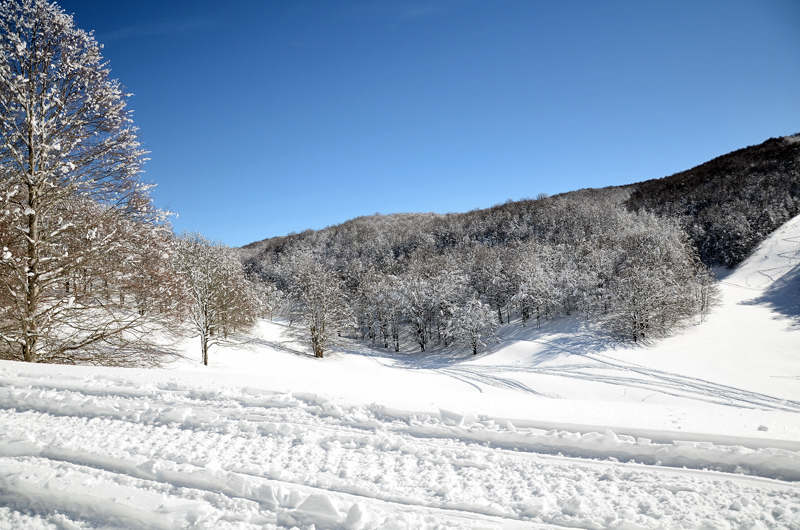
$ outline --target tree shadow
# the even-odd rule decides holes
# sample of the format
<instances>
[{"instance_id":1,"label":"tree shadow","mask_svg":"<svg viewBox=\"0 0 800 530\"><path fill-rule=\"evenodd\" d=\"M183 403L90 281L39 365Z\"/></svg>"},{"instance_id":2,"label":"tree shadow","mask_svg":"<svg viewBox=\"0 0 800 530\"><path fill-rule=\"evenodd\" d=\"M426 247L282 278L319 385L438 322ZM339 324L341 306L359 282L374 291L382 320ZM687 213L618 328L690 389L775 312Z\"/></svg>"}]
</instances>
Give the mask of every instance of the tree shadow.
<instances>
[{"instance_id":1,"label":"tree shadow","mask_svg":"<svg viewBox=\"0 0 800 530\"><path fill-rule=\"evenodd\" d=\"M381 361L388 366L404 369L435 370L450 368L469 362L489 357L514 344L529 343L531 351L525 359L514 363L514 367L521 370L527 367L533 367L572 355L586 355L597 352L607 352L615 349L619 343L601 330L573 316L543 322L539 329L534 323L523 327L518 320L502 326L498 331L498 340L489 344L474 355L469 349L451 346L435 345L423 352L410 340L404 340L400 353L390 348L369 345L355 339L350 340L346 348L341 343L339 350L351 354L365 356Z\"/></svg>"},{"instance_id":2,"label":"tree shadow","mask_svg":"<svg viewBox=\"0 0 800 530\"><path fill-rule=\"evenodd\" d=\"M771 286L767 289L758 297L742 303L746 305L762 305L768 307L783 317L790 320L792 329L800 329L800 263L788 272L773 282Z\"/></svg>"},{"instance_id":3,"label":"tree shadow","mask_svg":"<svg viewBox=\"0 0 800 530\"><path fill-rule=\"evenodd\" d=\"M514 364L520 368L533 367L556 360L561 357L567 357L575 355L586 356L590 354L615 350L619 342L596 326L575 317L567 317L556 320L546 322L541 328L514 326L507 328L502 334L503 343L488 351L483 355L489 355L504 347L508 346L508 342L526 342L536 346L536 350L531 352L527 359Z\"/></svg>"},{"instance_id":4,"label":"tree shadow","mask_svg":"<svg viewBox=\"0 0 800 530\"><path fill-rule=\"evenodd\" d=\"M271 349L280 351L301 357L313 357L313 354L307 351L303 351L289 347L285 344L293 344L290 342L281 342L271 341L261 338L251 338L245 346L252 345L260 347L266 347Z\"/></svg>"},{"instance_id":5,"label":"tree shadow","mask_svg":"<svg viewBox=\"0 0 800 530\"><path fill-rule=\"evenodd\" d=\"M481 393L488 386L557 399L562 396L537 387L530 375L551 376L641 390L686 399L736 407L800 412L800 402L776 397L725 385L704 379L649 367L613 357L613 351L640 348L645 352L647 344L622 342L612 337L597 326L573 316L545 322L540 330L530 325L524 328L518 321L499 329L500 340L477 355L468 350L439 346L420 352L407 337L401 352L370 345L353 338L342 340L332 356L342 353L370 358L388 368L407 370L427 370L441 374L471 386ZM260 346L266 346L299 356L313 358L310 354L296 350L296 343L262 339L253 340ZM470 362L490 357L507 348L521 347L524 351L485 362ZM800 282L800 269L791 273L796 279L784 278L797 287Z\"/></svg>"},{"instance_id":6,"label":"tree shadow","mask_svg":"<svg viewBox=\"0 0 800 530\"><path fill-rule=\"evenodd\" d=\"M519 379L520 376L538 375L565 378L641 390L685 399L735 407L800 412L800 402L780 398L695 377L653 368L614 358L614 351L640 348L645 352L648 344L622 342L597 327L575 317L550 321L540 329L524 328L518 325L505 326L500 333L502 341L477 356L456 352L430 352L423 357L408 355L403 362L391 355L392 367L429 369L471 385L481 392L483 387L503 388L546 397L557 398L562 396L531 386L531 379ZM530 351L515 360L489 364L465 362L496 354L499 350L521 344Z\"/></svg>"},{"instance_id":7,"label":"tree shadow","mask_svg":"<svg viewBox=\"0 0 800 530\"><path fill-rule=\"evenodd\" d=\"M407 350L395 353L393 350L376 347L370 347L353 353L364 354L385 360L393 367L407 369L437 370L462 363L477 358L465 349L441 346L434 346L424 352Z\"/></svg>"}]
</instances>

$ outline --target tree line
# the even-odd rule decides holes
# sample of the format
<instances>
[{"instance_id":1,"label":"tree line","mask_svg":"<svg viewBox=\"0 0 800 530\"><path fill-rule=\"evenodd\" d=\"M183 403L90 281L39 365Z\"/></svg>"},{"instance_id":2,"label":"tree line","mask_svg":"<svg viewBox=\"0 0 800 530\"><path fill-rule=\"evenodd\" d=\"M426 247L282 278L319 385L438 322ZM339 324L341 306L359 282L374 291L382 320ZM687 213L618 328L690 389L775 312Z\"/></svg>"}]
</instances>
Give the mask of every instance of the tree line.
<instances>
[{"instance_id":1,"label":"tree line","mask_svg":"<svg viewBox=\"0 0 800 530\"><path fill-rule=\"evenodd\" d=\"M461 214L401 214L360 218L333 227L256 242L244 248L245 262L250 272L272 287L278 299L293 300L293 255L317 262L351 307L338 329L354 325L359 337L398 351L403 338L424 350L431 345L482 344L495 334L492 326L517 317L522 325L576 312L618 338L636 341L662 336L694 317L703 318L717 296L709 266L735 267L777 227L800 213L800 133L741 149L676 175L621 187L571 192L557 197L518 201ZM497 315L493 324L486 315L490 313Z\"/></svg>"},{"instance_id":2,"label":"tree line","mask_svg":"<svg viewBox=\"0 0 800 530\"><path fill-rule=\"evenodd\" d=\"M760 242L781 225L800 213L800 134L779 138L772 138L758 145L744 148L716 158L692 169L664 178L651 180L630 186L632 193L625 205L632 209L652 211L662 216L675 219L687 233L703 261L708 264L732 267L744 260Z\"/></svg>"},{"instance_id":3,"label":"tree line","mask_svg":"<svg viewBox=\"0 0 800 530\"><path fill-rule=\"evenodd\" d=\"M280 307L292 322L300 322L319 357L326 344L343 334L353 335L374 345L397 352L406 344L425 352L432 347L466 347L474 353L495 339L497 326L517 320L521 326L540 326L544 321L564 315L575 315L622 340L640 341L660 337L708 310L715 297L714 279L677 223L648 212L632 212L623 205L630 192L622 189L584 190L564 196L512 202L491 209L453 215L413 214L362 217L327 229L268 240L246 249L245 263L250 275L271 286L271 306Z\"/></svg>"}]
</instances>

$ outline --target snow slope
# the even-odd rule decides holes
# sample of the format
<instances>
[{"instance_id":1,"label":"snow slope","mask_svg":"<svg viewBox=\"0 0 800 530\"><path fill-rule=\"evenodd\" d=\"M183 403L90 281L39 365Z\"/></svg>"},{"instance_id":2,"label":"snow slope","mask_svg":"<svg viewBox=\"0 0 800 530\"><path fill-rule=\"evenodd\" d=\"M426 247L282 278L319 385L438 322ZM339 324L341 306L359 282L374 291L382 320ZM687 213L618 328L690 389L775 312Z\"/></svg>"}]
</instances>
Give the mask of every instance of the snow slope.
<instances>
[{"instance_id":1,"label":"snow slope","mask_svg":"<svg viewBox=\"0 0 800 530\"><path fill-rule=\"evenodd\" d=\"M574 321L551 322L540 330L509 326L500 345L478 357L454 352L393 356L352 343L322 361L296 352L296 345L281 335L282 323L264 323L247 348L212 350L210 367L200 365L194 342L186 345L187 357L161 370L141 370L0 363L0 528L330 528L334 529L509 528L800 528L800 218L778 230L748 261L721 281L722 304L705 321L654 345L639 348L614 344Z\"/></svg>"}]
</instances>

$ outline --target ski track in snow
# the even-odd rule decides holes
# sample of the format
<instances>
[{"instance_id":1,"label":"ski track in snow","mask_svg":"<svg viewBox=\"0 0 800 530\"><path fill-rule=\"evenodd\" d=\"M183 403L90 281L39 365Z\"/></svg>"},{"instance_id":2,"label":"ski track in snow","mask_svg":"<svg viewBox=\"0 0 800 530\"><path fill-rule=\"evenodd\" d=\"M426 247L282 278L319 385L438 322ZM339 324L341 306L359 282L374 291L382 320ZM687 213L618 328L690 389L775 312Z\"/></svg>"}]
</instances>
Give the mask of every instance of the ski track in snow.
<instances>
[{"instance_id":1,"label":"ski track in snow","mask_svg":"<svg viewBox=\"0 0 800 530\"><path fill-rule=\"evenodd\" d=\"M544 375L550 375L605 383L630 388L638 388L655 391L677 397L686 397L715 404L766 410L781 410L800 413L800 401L785 399L716 383L698 378L646 367L598 354L585 354L586 363L561 366L513 365L460 365L439 369L435 371L466 382L474 381L497 387L514 389L538 395L542 394L513 379L505 378L497 374L520 372ZM619 372L635 374L635 376L622 376ZM533 342L547 342L541 339Z\"/></svg>"},{"instance_id":2,"label":"ski track in snow","mask_svg":"<svg viewBox=\"0 0 800 530\"><path fill-rule=\"evenodd\" d=\"M340 405L310 393L282 394L250 388L197 389L178 382L141 387L120 378L90 377L84 379L46 378L4 373L0 383L0 528L316 528L351 529L482 528L800 528L800 484L800 452L768 447L754 449L705 441L669 441L661 443L607 431L582 433L519 427L499 418L465 416L443 410L432 416L373 405Z\"/></svg>"},{"instance_id":3,"label":"ski track in snow","mask_svg":"<svg viewBox=\"0 0 800 530\"><path fill-rule=\"evenodd\" d=\"M769 247L756 250L764 260L769 261L773 253L780 259L780 265L775 267L759 268L754 273L761 277L757 285L751 285L751 275L744 278L743 283L734 282L723 280L719 283L741 289L757 291L763 290L765 281L770 284L776 281L782 281L782 276L800 261L800 236L778 237L774 236L761 245ZM779 236L787 231L787 225L779 229L775 236ZM789 246L789 250L777 251L777 249Z\"/></svg>"}]
</instances>

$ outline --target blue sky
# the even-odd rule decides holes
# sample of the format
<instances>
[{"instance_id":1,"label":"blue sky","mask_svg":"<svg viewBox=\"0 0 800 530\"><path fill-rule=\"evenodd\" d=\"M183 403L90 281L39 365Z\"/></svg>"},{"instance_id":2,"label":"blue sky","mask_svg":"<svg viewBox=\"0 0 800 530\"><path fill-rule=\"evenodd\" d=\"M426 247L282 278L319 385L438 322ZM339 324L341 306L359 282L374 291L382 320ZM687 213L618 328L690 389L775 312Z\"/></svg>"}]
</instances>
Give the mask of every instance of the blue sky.
<instances>
[{"instance_id":1,"label":"blue sky","mask_svg":"<svg viewBox=\"0 0 800 530\"><path fill-rule=\"evenodd\" d=\"M317 229L363 215L400 212L456 212L488 207L505 200L641 181L678 172L735 149L800 131L800 1L501 1L351 1L63 0L58 4L75 17L77 27L94 31L113 73L134 95L129 102L143 142L151 153L144 178L158 185L153 194L157 204L180 214L172 221L176 231L193 230L233 246L306 229Z\"/></svg>"}]
</instances>

